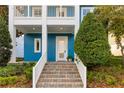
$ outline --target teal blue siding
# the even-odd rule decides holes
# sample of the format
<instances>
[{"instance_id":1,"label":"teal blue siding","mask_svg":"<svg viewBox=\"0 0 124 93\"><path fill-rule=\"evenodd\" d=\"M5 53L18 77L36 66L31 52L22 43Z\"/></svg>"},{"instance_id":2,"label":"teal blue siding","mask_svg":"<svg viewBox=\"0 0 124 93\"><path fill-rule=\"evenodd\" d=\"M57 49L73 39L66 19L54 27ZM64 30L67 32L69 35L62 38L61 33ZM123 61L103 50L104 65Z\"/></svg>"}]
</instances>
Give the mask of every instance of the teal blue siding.
<instances>
[{"instance_id":1,"label":"teal blue siding","mask_svg":"<svg viewBox=\"0 0 124 93\"><path fill-rule=\"evenodd\" d=\"M68 36L68 55L71 55L74 59L74 35L72 34L48 34L48 44L47 49L48 47L48 51L47 55L48 53L47 57L48 61L53 62L57 61L56 60L56 36ZM42 52L40 53L34 53L34 38L41 38L41 34L25 34L24 39L24 60L27 61L38 61L38 60L40 57Z\"/></svg>"},{"instance_id":2,"label":"teal blue siding","mask_svg":"<svg viewBox=\"0 0 124 93\"><path fill-rule=\"evenodd\" d=\"M67 9L67 16L69 17L73 17L74 15L74 7L70 6L68 6Z\"/></svg>"},{"instance_id":3,"label":"teal blue siding","mask_svg":"<svg viewBox=\"0 0 124 93\"><path fill-rule=\"evenodd\" d=\"M55 17L56 15L56 6L48 6L47 11L47 16L50 17Z\"/></svg>"},{"instance_id":4,"label":"teal blue siding","mask_svg":"<svg viewBox=\"0 0 124 93\"><path fill-rule=\"evenodd\" d=\"M41 56L41 53L35 53L34 50L34 38L41 38L41 35L39 34L25 34L24 37L24 60L27 61L38 61ZM42 50L41 51L42 53Z\"/></svg>"},{"instance_id":5,"label":"teal blue siding","mask_svg":"<svg viewBox=\"0 0 124 93\"><path fill-rule=\"evenodd\" d=\"M68 37L68 55L72 56L72 57L74 61L74 35L73 34L69 34Z\"/></svg>"},{"instance_id":6,"label":"teal blue siding","mask_svg":"<svg viewBox=\"0 0 124 93\"><path fill-rule=\"evenodd\" d=\"M47 57L49 62L50 61L52 61L50 62L55 61L56 57L55 58L56 52L56 35L54 34L48 34L48 47L47 45L48 49L48 57Z\"/></svg>"}]
</instances>

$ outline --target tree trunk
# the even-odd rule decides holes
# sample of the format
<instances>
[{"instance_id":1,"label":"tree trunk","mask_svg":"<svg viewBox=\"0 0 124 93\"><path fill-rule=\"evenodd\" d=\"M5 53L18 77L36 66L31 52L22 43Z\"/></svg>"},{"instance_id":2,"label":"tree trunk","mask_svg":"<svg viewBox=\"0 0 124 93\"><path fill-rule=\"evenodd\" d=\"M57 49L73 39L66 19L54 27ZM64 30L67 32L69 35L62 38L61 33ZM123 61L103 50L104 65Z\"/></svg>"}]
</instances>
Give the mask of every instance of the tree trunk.
<instances>
[{"instance_id":1,"label":"tree trunk","mask_svg":"<svg viewBox=\"0 0 124 93\"><path fill-rule=\"evenodd\" d=\"M123 64L124 66L124 53L123 50L124 52L122 44L120 42L121 51Z\"/></svg>"}]
</instances>

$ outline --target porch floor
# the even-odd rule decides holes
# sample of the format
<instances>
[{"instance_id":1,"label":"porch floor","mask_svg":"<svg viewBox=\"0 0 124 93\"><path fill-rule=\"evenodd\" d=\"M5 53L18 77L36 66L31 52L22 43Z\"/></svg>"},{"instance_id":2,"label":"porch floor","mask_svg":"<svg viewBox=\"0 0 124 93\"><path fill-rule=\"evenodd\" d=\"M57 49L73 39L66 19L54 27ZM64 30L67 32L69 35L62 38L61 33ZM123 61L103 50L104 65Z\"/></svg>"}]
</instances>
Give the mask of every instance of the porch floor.
<instances>
[{"instance_id":1,"label":"porch floor","mask_svg":"<svg viewBox=\"0 0 124 93\"><path fill-rule=\"evenodd\" d=\"M44 68L39 79L37 84L37 88L83 88L83 84L81 79L77 68L75 63L73 62L50 62L46 63Z\"/></svg>"}]
</instances>

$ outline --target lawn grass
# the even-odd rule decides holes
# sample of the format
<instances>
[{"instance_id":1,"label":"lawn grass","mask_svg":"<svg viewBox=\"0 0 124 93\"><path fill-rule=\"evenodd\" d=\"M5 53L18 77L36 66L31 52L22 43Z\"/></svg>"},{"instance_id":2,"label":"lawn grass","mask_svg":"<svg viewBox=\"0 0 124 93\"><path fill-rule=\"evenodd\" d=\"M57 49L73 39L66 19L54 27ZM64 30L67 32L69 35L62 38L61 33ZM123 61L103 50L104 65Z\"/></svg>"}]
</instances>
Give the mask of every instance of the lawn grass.
<instances>
[{"instance_id":1,"label":"lawn grass","mask_svg":"<svg viewBox=\"0 0 124 93\"><path fill-rule=\"evenodd\" d=\"M88 72L87 76L88 80L87 79L88 87L91 88L112 88L110 87L114 88L112 87L119 88L123 88L124 86L124 67L122 63L122 57L118 56L120 57L117 57L113 56L107 64L103 66L98 66L93 68L92 66L92 68L88 68Z\"/></svg>"}]
</instances>

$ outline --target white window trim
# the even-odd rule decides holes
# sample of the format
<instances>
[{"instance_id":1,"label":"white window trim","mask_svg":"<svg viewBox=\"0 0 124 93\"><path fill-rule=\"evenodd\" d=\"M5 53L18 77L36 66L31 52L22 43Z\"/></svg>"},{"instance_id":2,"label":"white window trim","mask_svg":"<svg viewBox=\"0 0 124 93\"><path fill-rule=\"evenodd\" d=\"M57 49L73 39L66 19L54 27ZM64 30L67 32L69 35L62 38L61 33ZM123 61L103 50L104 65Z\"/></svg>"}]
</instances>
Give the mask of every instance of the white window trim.
<instances>
[{"instance_id":1,"label":"white window trim","mask_svg":"<svg viewBox=\"0 0 124 93\"><path fill-rule=\"evenodd\" d=\"M60 14L60 7L57 6L56 9L56 17L60 17L59 12Z\"/></svg>"},{"instance_id":2,"label":"white window trim","mask_svg":"<svg viewBox=\"0 0 124 93\"><path fill-rule=\"evenodd\" d=\"M41 39L39 38L35 38L34 41L34 53L40 53L41 51ZM39 41L39 50L37 50L37 41Z\"/></svg>"},{"instance_id":3,"label":"white window trim","mask_svg":"<svg viewBox=\"0 0 124 93\"><path fill-rule=\"evenodd\" d=\"M67 7L63 7L61 11L61 17L67 17ZM64 12L64 16L62 16L62 12Z\"/></svg>"},{"instance_id":4,"label":"white window trim","mask_svg":"<svg viewBox=\"0 0 124 93\"><path fill-rule=\"evenodd\" d=\"M65 7L60 6L56 7L56 17L67 17L67 8ZM62 12L64 12L64 16L62 16Z\"/></svg>"}]
</instances>

